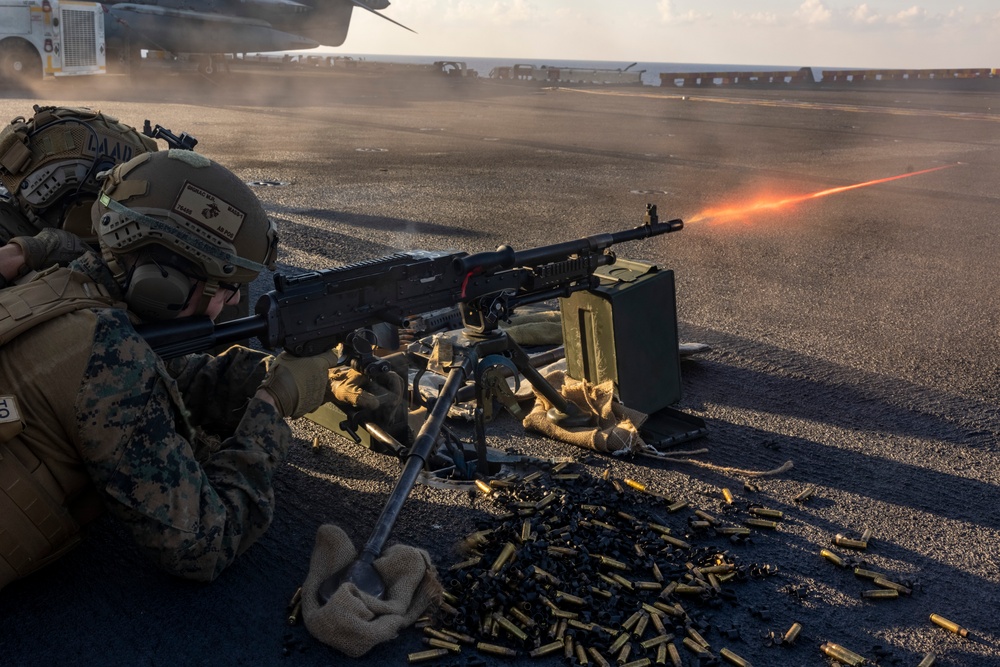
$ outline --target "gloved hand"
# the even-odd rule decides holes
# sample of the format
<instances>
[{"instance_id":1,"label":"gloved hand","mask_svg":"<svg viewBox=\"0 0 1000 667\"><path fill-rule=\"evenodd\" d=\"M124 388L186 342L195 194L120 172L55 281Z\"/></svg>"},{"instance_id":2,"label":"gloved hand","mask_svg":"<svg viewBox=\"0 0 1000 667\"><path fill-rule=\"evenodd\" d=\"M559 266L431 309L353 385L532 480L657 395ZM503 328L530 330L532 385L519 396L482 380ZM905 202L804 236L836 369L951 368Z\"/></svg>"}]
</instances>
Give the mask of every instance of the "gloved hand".
<instances>
[{"instance_id":1,"label":"gloved hand","mask_svg":"<svg viewBox=\"0 0 1000 667\"><path fill-rule=\"evenodd\" d=\"M283 416L297 418L302 416L319 408L327 398L329 389L328 378L329 369L338 361L337 355L330 350L319 355L308 357L296 357L284 352L270 359L267 365L267 374L259 387L266 391L273 397L277 407Z\"/></svg>"},{"instance_id":2,"label":"gloved hand","mask_svg":"<svg viewBox=\"0 0 1000 667\"><path fill-rule=\"evenodd\" d=\"M13 238L8 242L20 246L24 255L25 265L28 270L42 270L56 264L64 265L77 258L90 248L77 236L64 230L56 228L45 228L34 236L19 236Z\"/></svg>"},{"instance_id":3,"label":"gloved hand","mask_svg":"<svg viewBox=\"0 0 1000 667\"><path fill-rule=\"evenodd\" d=\"M355 408L371 411L377 421L383 425L393 424L399 417L397 412L403 405L404 388L402 379L394 372L379 374L373 379L350 367L342 366L331 370L329 376L334 401Z\"/></svg>"}]
</instances>

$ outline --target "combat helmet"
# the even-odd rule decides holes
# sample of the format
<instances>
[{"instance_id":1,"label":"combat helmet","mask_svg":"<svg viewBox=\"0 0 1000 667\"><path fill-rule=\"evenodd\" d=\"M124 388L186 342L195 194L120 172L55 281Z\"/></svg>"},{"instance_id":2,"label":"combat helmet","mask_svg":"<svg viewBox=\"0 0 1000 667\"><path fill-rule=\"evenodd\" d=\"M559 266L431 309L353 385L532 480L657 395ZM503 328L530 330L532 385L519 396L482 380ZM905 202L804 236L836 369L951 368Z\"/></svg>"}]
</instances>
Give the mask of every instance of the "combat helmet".
<instances>
[{"instance_id":1,"label":"combat helmet","mask_svg":"<svg viewBox=\"0 0 1000 667\"><path fill-rule=\"evenodd\" d=\"M85 108L35 106L33 118L17 117L0 134L0 180L19 210L40 230L47 227L63 228L88 241L94 241L91 229L90 210L100 188L98 174L137 155L159 150L155 140L142 134L111 116Z\"/></svg>"},{"instance_id":2,"label":"combat helmet","mask_svg":"<svg viewBox=\"0 0 1000 667\"><path fill-rule=\"evenodd\" d=\"M202 313L220 286L231 289L254 280L265 267L273 269L277 251L277 229L250 188L227 169L198 153L174 149L141 155L116 167L107 176L92 210L93 222L103 256L123 289L130 309L144 319L172 319L191 298L192 279L205 281L205 288L197 312Z\"/></svg>"}]
</instances>

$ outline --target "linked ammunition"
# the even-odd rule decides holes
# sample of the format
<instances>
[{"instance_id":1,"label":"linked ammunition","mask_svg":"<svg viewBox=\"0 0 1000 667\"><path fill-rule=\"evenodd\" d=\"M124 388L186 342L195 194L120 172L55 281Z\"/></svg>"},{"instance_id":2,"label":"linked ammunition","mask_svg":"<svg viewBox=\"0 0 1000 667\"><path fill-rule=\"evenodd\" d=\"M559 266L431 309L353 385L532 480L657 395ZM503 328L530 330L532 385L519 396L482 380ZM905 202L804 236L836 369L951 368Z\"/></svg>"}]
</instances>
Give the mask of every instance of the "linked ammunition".
<instances>
[{"instance_id":1,"label":"linked ammunition","mask_svg":"<svg viewBox=\"0 0 1000 667\"><path fill-rule=\"evenodd\" d=\"M677 648L675 644L671 642L667 644L667 651L673 666L674 667L682 667L681 659Z\"/></svg>"},{"instance_id":2,"label":"linked ammunition","mask_svg":"<svg viewBox=\"0 0 1000 667\"><path fill-rule=\"evenodd\" d=\"M587 652L594 661L600 667L610 667L610 664L604 657L596 648L592 647L588 647Z\"/></svg>"},{"instance_id":3,"label":"linked ammunition","mask_svg":"<svg viewBox=\"0 0 1000 667\"><path fill-rule=\"evenodd\" d=\"M937 614L931 614L930 619L933 623L943 628L964 638L968 637L969 631L955 623Z\"/></svg>"},{"instance_id":4,"label":"linked ammunition","mask_svg":"<svg viewBox=\"0 0 1000 667\"><path fill-rule=\"evenodd\" d=\"M449 654L448 649L439 648L437 649L427 650L408 654L408 662L412 664L431 660L445 656Z\"/></svg>"},{"instance_id":5,"label":"linked ammunition","mask_svg":"<svg viewBox=\"0 0 1000 667\"><path fill-rule=\"evenodd\" d=\"M744 524L751 527L770 529L776 529L778 525L777 521L774 521L762 519L744 519Z\"/></svg>"},{"instance_id":6,"label":"linked ammunition","mask_svg":"<svg viewBox=\"0 0 1000 667\"><path fill-rule=\"evenodd\" d=\"M775 519L779 520L783 519L783 512L777 510L754 507L749 509L749 513L756 516Z\"/></svg>"},{"instance_id":7,"label":"linked ammunition","mask_svg":"<svg viewBox=\"0 0 1000 667\"><path fill-rule=\"evenodd\" d=\"M484 653L489 653L494 655L510 657L517 657L519 653L517 650L494 644L479 642L476 645L477 650Z\"/></svg>"},{"instance_id":8,"label":"linked ammunition","mask_svg":"<svg viewBox=\"0 0 1000 667\"><path fill-rule=\"evenodd\" d=\"M796 503L802 503L809 499L814 495L815 491L815 486L809 486L793 498Z\"/></svg>"},{"instance_id":9,"label":"linked ammunition","mask_svg":"<svg viewBox=\"0 0 1000 667\"><path fill-rule=\"evenodd\" d=\"M829 657L851 667L861 667L867 660L860 655L853 652L846 648L831 642L826 642L819 647L823 653Z\"/></svg>"},{"instance_id":10,"label":"linked ammunition","mask_svg":"<svg viewBox=\"0 0 1000 667\"><path fill-rule=\"evenodd\" d=\"M533 658L540 657L553 653L563 648L564 644L563 640L558 640L539 647L529 652L529 656Z\"/></svg>"},{"instance_id":11,"label":"linked ammunition","mask_svg":"<svg viewBox=\"0 0 1000 667\"><path fill-rule=\"evenodd\" d=\"M861 550L865 550L868 545L864 542L857 540L848 538L838 533L833 539L834 544L841 547Z\"/></svg>"},{"instance_id":12,"label":"linked ammunition","mask_svg":"<svg viewBox=\"0 0 1000 667\"><path fill-rule=\"evenodd\" d=\"M894 599L898 598L899 592L893 589L883 589L875 589L863 591L861 595L865 598L874 599Z\"/></svg>"},{"instance_id":13,"label":"linked ammunition","mask_svg":"<svg viewBox=\"0 0 1000 667\"><path fill-rule=\"evenodd\" d=\"M727 504L733 504L734 498L732 492L727 488L723 488L722 493L724 500Z\"/></svg>"},{"instance_id":14,"label":"linked ammunition","mask_svg":"<svg viewBox=\"0 0 1000 667\"><path fill-rule=\"evenodd\" d=\"M442 648L455 653L461 653L461 646L456 643L432 637L424 637L424 643L435 648Z\"/></svg>"},{"instance_id":15,"label":"linked ammunition","mask_svg":"<svg viewBox=\"0 0 1000 667\"><path fill-rule=\"evenodd\" d=\"M821 556L829 561L842 568L847 566L847 563L838 555L826 549L821 549L820 554Z\"/></svg>"},{"instance_id":16,"label":"linked ammunition","mask_svg":"<svg viewBox=\"0 0 1000 667\"><path fill-rule=\"evenodd\" d=\"M928 654L925 655L917 667L931 667L935 664L936 658L934 654Z\"/></svg>"},{"instance_id":17,"label":"linked ammunition","mask_svg":"<svg viewBox=\"0 0 1000 667\"><path fill-rule=\"evenodd\" d=\"M728 662L739 667L752 667L750 663L738 655L726 648L722 648L719 652L720 656Z\"/></svg>"},{"instance_id":18,"label":"linked ammunition","mask_svg":"<svg viewBox=\"0 0 1000 667\"><path fill-rule=\"evenodd\" d=\"M514 544L508 541L504 546L492 565L489 571L493 574L496 574L503 566L514 554L516 548Z\"/></svg>"},{"instance_id":19,"label":"linked ammunition","mask_svg":"<svg viewBox=\"0 0 1000 667\"><path fill-rule=\"evenodd\" d=\"M872 580L874 584L881 587L892 589L904 595L910 595L913 591L907 587L879 576Z\"/></svg>"},{"instance_id":20,"label":"linked ammunition","mask_svg":"<svg viewBox=\"0 0 1000 667\"><path fill-rule=\"evenodd\" d=\"M474 482L475 486L485 495L489 496L494 492L493 488L486 482L480 479L476 479Z\"/></svg>"},{"instance_id":21,"label":"linked ammunition","mask_svg":"<svg viewBox=\"0 0 1000 667\"><path fill-rule=\"evenodd\" d=\"M785 634L782 639L784 644L794 644L802 628L802 624L795 622L789 629Z\"/></svg>"}]
</instances>

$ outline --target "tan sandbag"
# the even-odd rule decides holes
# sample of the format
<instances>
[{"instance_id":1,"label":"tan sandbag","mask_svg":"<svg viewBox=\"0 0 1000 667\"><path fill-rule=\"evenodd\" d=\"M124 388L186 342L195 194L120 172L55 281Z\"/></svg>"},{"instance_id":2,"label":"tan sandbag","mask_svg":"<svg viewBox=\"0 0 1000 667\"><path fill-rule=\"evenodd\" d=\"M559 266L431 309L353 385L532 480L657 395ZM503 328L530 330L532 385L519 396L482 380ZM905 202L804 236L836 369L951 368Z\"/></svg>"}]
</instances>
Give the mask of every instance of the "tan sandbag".
<instances>
[{"instance_id":1,"label":"tan sandbag","mask_svg":"<svg viewBox=\"0 0 1000 667\"><path fill-rule=\"evenodd\" d=\"M361 591L352 583L342 583L325 605L320 605L317 595L321 584L333 574L341 571L354 561L357 553L347 534L336 525L326 524L319 528L308 574L302 589L302 611L304 624L316 639L354 658L360 657L377 645L395 638L401 630L413 624L426 609L439 601L442 589L427 551L399 544L388 547L373 565L386 584L385 599L376 598Z\"/></svg>"},{"instance_id":2,"label":"tan sandbag","mask_svg":"<svg viewBox=\"0 0 1000 667\"><path fill-rule=\"evenodd\" d=\"M545 397L537 393L534 407L523 422L525 428L564 442L603 453L616 454L644 452L651 449L641 438L639 430L648 417L644 413L624 407L614 396L614 383L609 380L598 385L570 378L562 371L555 371L545 377L561 395L595 418L594 426L575 429L566 429L550 421L546 414L553 406Z\"/></svg>"}]
</instances>

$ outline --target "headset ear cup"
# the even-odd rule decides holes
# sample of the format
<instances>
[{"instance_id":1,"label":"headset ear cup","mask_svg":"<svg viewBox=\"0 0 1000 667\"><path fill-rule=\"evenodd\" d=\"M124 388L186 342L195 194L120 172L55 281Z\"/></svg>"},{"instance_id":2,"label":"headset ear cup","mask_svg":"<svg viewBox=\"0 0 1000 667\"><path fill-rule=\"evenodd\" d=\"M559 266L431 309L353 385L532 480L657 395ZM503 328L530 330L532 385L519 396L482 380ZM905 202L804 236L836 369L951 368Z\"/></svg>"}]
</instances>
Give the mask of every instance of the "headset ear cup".
<instances>
[{"instance_id":1,"label":"headset ear cup","mask_svg":"<svg viewBox=\"0 0 1000 667\"><path fill-rule=\"evenodd\" d=\"M175 318L180 310L184 308L191 290L191 281L186 275L174 268L153 263L145 263L134 268L125 296L125 300L130 310L144 319L153 320L163 320Z\"/></svg>"}]
</instances>

